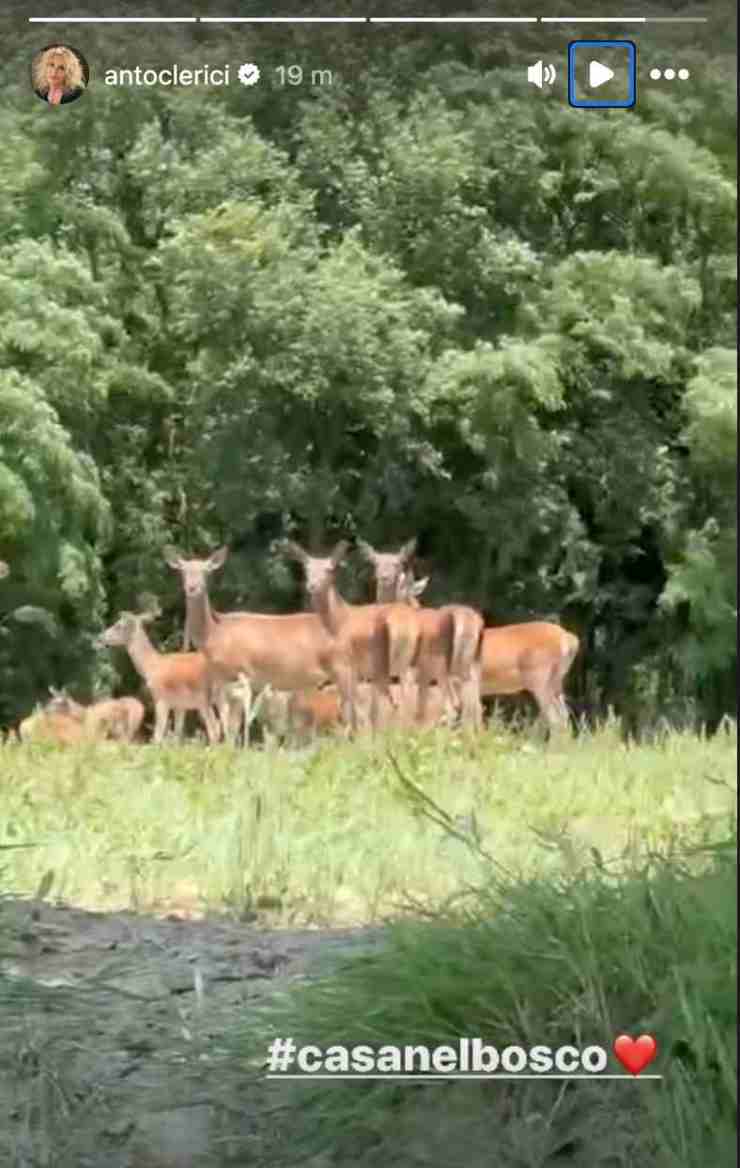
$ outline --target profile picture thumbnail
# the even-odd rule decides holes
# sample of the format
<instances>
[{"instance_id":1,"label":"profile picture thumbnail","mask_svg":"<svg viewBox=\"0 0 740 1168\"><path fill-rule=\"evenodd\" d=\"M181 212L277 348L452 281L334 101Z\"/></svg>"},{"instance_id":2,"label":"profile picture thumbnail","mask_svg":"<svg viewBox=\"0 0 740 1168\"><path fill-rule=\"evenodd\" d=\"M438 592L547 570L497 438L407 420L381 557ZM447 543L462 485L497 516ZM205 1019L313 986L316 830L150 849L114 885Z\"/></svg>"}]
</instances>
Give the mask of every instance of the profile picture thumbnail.
<instances>
[{"instance_id":1,"label":"profile picture thumbnail","mask_svg":"<svg viewBox=\"0 0 740 1168\"><path fill-rule=\"evenodd\" d=\"M75 101L85 93L89 80L89 67L83 55L77 50L65 44L54 43L43 48L34 56L31 69L33 90L38 97L50 105L66 104Z\"/></svg>"}]
</instances>

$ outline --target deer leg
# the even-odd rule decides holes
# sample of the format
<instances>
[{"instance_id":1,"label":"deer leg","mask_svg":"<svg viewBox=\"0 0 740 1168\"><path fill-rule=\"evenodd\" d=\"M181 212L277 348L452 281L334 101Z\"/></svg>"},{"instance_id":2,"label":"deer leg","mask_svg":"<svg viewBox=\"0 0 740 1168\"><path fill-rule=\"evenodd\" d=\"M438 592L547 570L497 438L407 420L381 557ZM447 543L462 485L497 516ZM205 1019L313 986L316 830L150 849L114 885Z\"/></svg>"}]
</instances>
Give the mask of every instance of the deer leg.
<instances>
[{"instance_id":1,"label":"deer leg","mask_svg":"<svg viewBox=\"0 0 740 1168\"><path fill-rule=\"evenodd\" d=\"M474 706L474 725L477 732L483 731L483 708L481 694L480 679L476 678L475 687L473 698Z\"/></svg>"},{"instance_id":2,"label":"deer leg","mask_svg":"<svg viewBox=\"0 0 740 1168\"><path fill-rule=\"evenodd\" d=\"M563 680L564 672L562 663L553 668L550 678L550 683L547 689L551 711L552 724L556 724L565 726L570 725L571 717L563 691Z\"/></svg>"},{"instance_id":3,"label":"deer leg","mask_svg":"<svg viewBox=\"0 0 740 1168\"><path fill-rule=\"evenodd\" d=\"M186 710L177 710L174 714L174 733L178 741L182 741L183 735L184 723L186 714Z\"/></svg>"},{"instance_id":4,"label":"deer leg","mask_svg":"<svg viewBox=\"0 0 740 1168\"><path fill-rule=\"evenodd\" d=\"M374 732L384 728L383 709L387 708L393 714L397 713L398 704L394 698L387 677L374 680L371 687L371 727ZM381 703L381 699L388 704L385 708Z\"/></svg>"},{"instance_id":5,"label":"deer leg","mask_svg":"<svg viewBox=\"0 0 740 1168\"><path fill-rule=\"evenodd\" d=\"M223 725L221 721L222 698L223 690L221 686L215 682L211 682L210 689L209 703L209 708L213 713L219 723L219 740L223 731Z\"/></svg>"},{"instance_id":6,"label":"deer leg","mask_svg":"<svg viewBox=\"0 0 740 1168\"><path fill-rule=\"evenodd\" d=\"M155 744L161 744L167 729L169 718L170 708L166 702L158 700L155 704L155 726L153 736L153 740Z\"/></svg>"},{"instance_id":7,"label":"deer leg","mask_svg":"<svg viewBox=\"0 0 740 1168\"><path fill-rule=\"evenodd\" d=\"M561 671L560 667L555 667L548 678L546 684L543 688L543 698L547 707L545 715L550 726L554 728L563 728L569 725L569 714L563 693Z\"/></svg>"},{"instance_id":8,"label":"deer leg","mask_svg":"<svg viewBox=\"0 0 740 1168\"><path fill-rule=\"evenodd\" d=\"M551 714L552 724L563 728L569 725L569 711L563 694L558 692L551 700L549 707Z\"/></svg>"},{"instance_id":9,"label":"deer leg","mask_svg":"<svg viewBox=\"0 0 740 1168\"><path fill-rule=\"evenodd\" d=\"M438 668L437 684L444 699L446 720L449 727L453 727L459 715L461 722L465 723L466 679L456 673L450 673L446 665ZM425 703L429 700L428 688L425 697ZM431 680L427 677L427 687Z\"/></svg>"},{"instance_id":10,"label":"deer leg","mask_svg":"<svg viewBox=\"0 0 740 1168\"><path fill-rule=\"evenodd\" d=\"M448 678L442 685L445 699L445 718L448 726L453 728L464 702L464 698L458 691L452 678Z\"/></svg>"},{"instance_id":11,"label":"deer leg","mask_svg":"<svg viewBox=\"0 0 740 1168\"><path fill-rule=\"evenodd\" d=\"M218 722L209 704L206 703L198 708L198 712L205 726L209 744L214 745L219 741L220 735Z\"/></svg>"},{"instance_id":12,"label":"deer leg","mask_svg":"<svg viewBox=\"0 0 740 1168\"><path fill-rule=\"evenodd\" d=\"M464 685L463 681L459 676L449 675L444 686L445 694L445 702L449 724L452 725L459 715L461 715L464 698Z\"/></svg>"},{"instance_id":13,"label":"deer leg","mask_svg":"<svg viewBox=\"0 0 740 1168\"><path fill-rule=\"evenodd\" d=\"M225 690L222 689L218 691L216 699L217 706L223 740L226 742L230 742L230 731L229 702Z\"/></svg>"},{"instance_id":14,"label":"deer leg","mask_svg":"<svg viewBox=\"0 0 740 1168\"><path fill-rule=\"evenodd\" d=\"M558 716L564 725L570 725L570 713L567 702L565 698L563 687L564 675L567 670L561 665L555 669L552 684L552 689L553 699L558 711Z\"/></svg>"},{"instance_id":15,"label":"deer leg","mask_svg":"<svg viewBox=\"0 0 740 1168\"><path fill-rule=\"evenodd\" d=\"M221 739L221 726L219 720L210 703L206 703L204 710L207 714L206 729L210 744L217 744ZM208 724L210 722L210 729Z\"/></svg>"},{"instance_id":16,"label":"deer leg","mask_svg":"<svg viewBox=\"0 0 740 1168\"><path fill-rule=\"evenodd\" d=\"M242 741L244 746L248 746L247 715L241 699L234 703L230 719L232 735L235 745L238 741L240 729L242 733Z\"/></svg>"},{"instance_id":17,"label":"deer leg","mask_svg":"<svg viewBox=\"0 0 740 1168\"><path fill-rule=\"evenodd\" d=\"M371 731L374 733L383 728L387 721L389 709L392 712L395 708L388 693L383 689L382 684L376 683L371 684L371 697L370 720Z\"/></svg>"},{"instance_id":18,"label":"deer leg","mask_svg":"<svg viewBox=\"0 0 740 1168\"><path fill-rule=\"evenodd\" d=\"M356 679L353 667L344 664L335 668L334 679L340 694L341 702L341 716L350 736L353 737L356 733L358 728L357 705L358 696Z\"/></svg>"},{"instance_id":19,"label":"deer leg","mask_svg":"<svg viewBox=\"0 0 740 1168\"><path fill-rule=\"evenodd\" d=\"M370 730L376 732L378 724L378 688L376 682L370 681Z\"/></svg>"},{"instance_id":20,"label":"deer leg","mask_svg":"<svg viewBox=\"0 0 740 1168\"><path fill-rule=\"evenodd\" d=\"M562 715L556 698L545 703L543 712L546 720L551 729L562 727Z\"/></svg>"},{"instance_id":21,"label":"deer leg","mask_svg":"<svg viewBox=\"0 0 740 1168\"><path fill-rule=\"evenodd\" d=\"M475 686L473 681L470 680L463 685L461 696L461 723L475 730L479 729L481 720L480 705Z\"/></svg>"},{"instance_id":22,"label":"deer leg","mask_svg":"<svg viewBox=\"0 0 740 1168\"><path fill-rule=\"evenodd\" d=\"M482 727L481 682L481 672L479 664L474 663L469 667L468 675L461 684L460 693L461 719L464 724L469 724L477 733Z\"/></svg>"},{"instance_id":23,"label":"deer leg","mask_svg":"<svg viewBox=\"0 0 740 1168\"><path fill-rule=\"evenodd\" d=\"M418 689L416 719L418 725L424 727L426 723L428 705L430 678L424 673L420 672L417 679Z\"/></svg>"},{"instance_id":24,"label":"deer leg","mask_svg":"<svg viewBox=\"0 0 740 1168\"><path fill-rule=\"evenodd\" d=\"M553 729L560 722L557 712L553 707L553 700L548 683L547 678L543 678L541 674L527 676L523 687L531 694L537 705L541 721L545 731Z\"/></svg>"},{"instance_id":25,"label":"deer leg","mask_svg":"<svg viewBox=\"0 0 740 1168\"><path fill-rule=\"evenodd\" d=\"M405 670L399 675L398 688L398 698L395 708L391 711L390 720L392 725L396 728L406 728L413 697L412 690L413 682L410 676L410 670Z\"/></svg>"},{"instance_id":26,"label":"deer leg","mask_svg":"<svg viewBox=\"0 0 740 1168\"><path fill-rule=\"evenodd\" d=\"M252 699L253 694L251 681L244 673L239 674L240 688L240 694L242 705L243 739L243 743L245 750L249 745L251 725Z\"/></svg>"}]
</instances>

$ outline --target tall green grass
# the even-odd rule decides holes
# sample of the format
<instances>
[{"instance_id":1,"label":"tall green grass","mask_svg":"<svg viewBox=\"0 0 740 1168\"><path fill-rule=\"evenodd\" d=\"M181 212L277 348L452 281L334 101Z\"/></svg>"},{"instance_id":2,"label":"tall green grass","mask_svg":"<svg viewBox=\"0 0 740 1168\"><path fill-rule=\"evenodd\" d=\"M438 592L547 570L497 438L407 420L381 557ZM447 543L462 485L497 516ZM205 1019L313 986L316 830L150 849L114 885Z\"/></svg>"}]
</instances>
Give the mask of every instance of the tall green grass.
<instances>
[{"instance_id":1,"label":"tall green grass","mask_svg":"<svg viewBox=\"0 0 740 1168\"><path fill-rule=\"evenodd\" d=\"M0 843L32 845L3 852L4 890L31 895L46 872L53 872L53 894L85 907L196 911L227 910L243 916L262 914L267 923L359 924L379 920L406 906L438 905L481 877L483 857L427 818L414 791L423 792L462 824L474 822L485 854L504 872L522 878L555 876L578 867L594 848L608 864L636 857L659 845L713 839L734 799L736 732L732 726L708 740L688 733L668 733L650 746L625 745L615 722L595 732L543 746L533 739L494 728L475 741L442 732L356 743L328 743L301 753L186 746L90 746L62 748L9 744L0 748Z\"/></svg>"},{"instance_id":2,"label":"tall green grass","mask_svg":"<svg viewBox=\"0 0 740 1168\"><path fill-rule=\"evenodd\" d=\"M228 1068L238 1070L270 1136L259 1144L263 1168L399 1165L517 1168L618 1168L641 1164L665 1168L726 1168L735 1163L736 903L736 726L728 724L712 738L667 731L648 745L627 744L613 720L595 731L547 744L495 726L477 741L441 733L350 744L328 743L300 753L191 746L54 748L8 744L0 749L0 886L5 893L50 895L97 908L224 910L271 925L391 922L359 956L337 958L310 978L235 1017ZM475 1036L494 1044L610 1046L618 1032L656 1035L661 1081L426 1083L264 1083L262 1073L268 1042L276 1034L324 1047L337 1043L436 1045Z\"/></svg>"},{"instance_id":3,"label":"tall green grass","mask_svg":"<svg viewBox=\"0 0 740 1168\"><path fill-rule=\"evenodd\" d=\"M565 876L514 881L492 872L463 905L439 911L427 922L400 922L388 927L384 946L349 958L323 978L273 998L233 1036L234 1047L248 1063L264 1065L270 1040L278 1035L325 1050L333 1046L447 1045L466 1035L497 1045L601 1045L609 1051L618 1033L655 1035L659 1054L649 1070L663 1074L663 1080L393 1083L324 1081L272 1082L273 1124L287 1136L275 1153L274 1164L402 1166L529 1168L615 1168L642 1164L662 1168L729 1168L737 1163L736 822L727 814L725 840L701 849L669 848L645 858L617 877L596 859ZM621 1071L613 1057L609 1071Z\"/></svg>"}]
</instances>

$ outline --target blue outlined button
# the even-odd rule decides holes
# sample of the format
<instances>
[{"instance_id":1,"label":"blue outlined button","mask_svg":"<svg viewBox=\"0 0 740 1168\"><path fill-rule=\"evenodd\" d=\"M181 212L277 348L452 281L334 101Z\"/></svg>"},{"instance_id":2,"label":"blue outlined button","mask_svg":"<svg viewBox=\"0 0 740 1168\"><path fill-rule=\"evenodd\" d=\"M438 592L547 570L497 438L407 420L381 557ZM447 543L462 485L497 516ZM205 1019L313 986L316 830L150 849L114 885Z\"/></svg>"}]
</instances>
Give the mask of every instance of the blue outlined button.
<instances>
[{"instance_id":1,"label":"blue outlined button","mask_svg":"<svg viewBox=\"0 0 740 1168\"><path fill-rule=\"evenodd\" d=\"M636 46L632 41L620 40L581 40L572 42L568 45L568 99L571 106L578 108L629 108L635 105L636 97Z\"/></svg>"}]
</instances>

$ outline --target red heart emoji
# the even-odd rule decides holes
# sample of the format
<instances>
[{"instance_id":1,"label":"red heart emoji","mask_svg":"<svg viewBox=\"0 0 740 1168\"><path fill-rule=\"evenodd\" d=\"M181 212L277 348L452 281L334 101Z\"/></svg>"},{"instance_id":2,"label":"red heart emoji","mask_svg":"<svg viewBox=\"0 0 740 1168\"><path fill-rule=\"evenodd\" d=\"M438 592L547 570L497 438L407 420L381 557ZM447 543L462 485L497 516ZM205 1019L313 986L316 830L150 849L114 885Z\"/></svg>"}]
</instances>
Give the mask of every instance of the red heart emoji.
<instances>
[{"instance_id":1,"label":"red heart emoji","mask_svg":"<svg viewBox=\"0 0 740 1168\"><path fill-rule=\"evenodd\" d=\"M653 1061L657 1052L657 1045L655 1039L650 1035L644 1034L636 1039L624 1034L617 1037L613 1045L614 1053L626 1070L636 1076Z\"/></svg>"}]
</instances>

